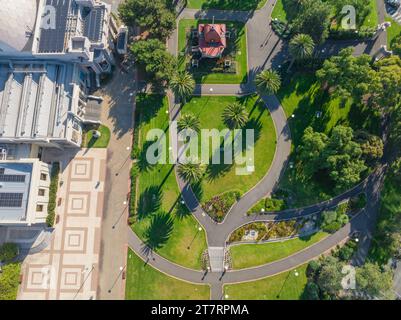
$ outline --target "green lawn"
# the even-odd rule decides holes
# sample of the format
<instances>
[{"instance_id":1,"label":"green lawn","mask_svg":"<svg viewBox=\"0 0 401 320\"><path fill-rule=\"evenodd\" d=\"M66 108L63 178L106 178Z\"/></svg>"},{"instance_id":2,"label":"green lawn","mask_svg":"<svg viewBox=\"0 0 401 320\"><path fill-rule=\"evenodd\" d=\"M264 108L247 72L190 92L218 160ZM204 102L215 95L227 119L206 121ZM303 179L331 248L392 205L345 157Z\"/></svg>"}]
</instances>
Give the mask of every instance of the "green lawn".
<instances>
[{"instance_id":1,"label":"green lawn","mask_svg":"<svg viewBox=\"0 0 401 320\"><path fill-rule=\"evenodd\" d=\"M287 12L284 8L284 5L282 0L277 0L272 13L272 19L278 19L284 22L288 21L287 20Z\"/></svg>"},{"instance_id":2,"label":"green lawn","mask_svg":"<svg viewBox=\"0 0 401 320\"><path fill-rule=\"evenodd\" d=\"M201 256L206 247L205 235L203 231L199 232L198 228L200 227L186 207L181 204L181 198L175 176L173 165L165 164L149 165L146 160L146 151L151 142L146 142L146 135L150 129L157 128L164 130L168 141L168 111L168 102L166 98L158 95L138 95L137 106L141 113L139 123L135 124L139 127L140 149L144 150L138 163L140 169L138 197L137 203L138 221L132 225L133 229L141 238L145 240L161 255L174 262L193 269L201 269Z\"/></svg>"},{"instance_id":3,"label":"green lawn","mask_svg":"<svg viewBox=\"0 0 401 320\"><path fill-rule=\"evenodd\" d=\"M262 8L267 0L210 0L187 0L187 8L202 9L210 9L231 10L239 10L248 11Z\"/></svg>"},{"instance_id":4,"label":"green lawn","mask_svg":"<svg viewBox=\"0 0 401 320\"><path fill-rule=\"evenodd\" d=\"M393 39L401 34L401 25L396 22L391 18L390 17L386 17L386 21L390 21L392 26L387 29L387 46L390 51L391 49Z\"/></svg>"},{"instance_id":5,"label":"green lawn","mask_svg":"<svg viewBox=\"0 0 401 320\"><path fill-rule=\"evenodd\" d=\"M292 270L270 277L255 281L224 286L224 294L228 295L227 299L232 300L298 300L302 299L302 294L307 283L306 270L307 265L304 265Z\"/></svg>"},{"instance_id":6,"label":"green lawn","mask_svg":"<svg viewBox=\"0 0 401 320\"><path fill-rule=\"evenodd\" d=\"M395 178L389 173L388 173L385 180L384 186L381 193L381 203L376 230L373 237L369 255L370 260L381 265L386 265L393 256L391 245L390 237L396 234L400 224L400 223L396 221L400 221L401 209L401 190L399 184L399 180Z\"/></svg>"},{"instance_id":7,"label":"green lawn","mask_svg":"<svg viewBox=\"0 0 401 320\"><path fill-rule=\"evenodd\" d=\"M6 265L2 266L2 271L0 274L0 300L16 300L17 296L18 289L19 283L19 277L20 273L21 265L20 263L11 263Z\"/></svg>"},{"instance_id":8,"label":"green lawn","mask_svg":"<svg viewBox=\"0 0 401 320\"><path fill-rule=\"evenodd\" d=\"M206 72L195 68L191 69L195 80L197 83L216 84L232 84L247 83L247 49L246 28L243 23L226 21L216 21L216 23L225 23L228 30L233 29L237 30L237 39L234 45L236 51L235 58L237 69L235 74L223 73L215 73L211 71ZM188 45L187 35L190 31L192 27L196 27L200 23L211 23L211 20L202 20L182 19L179 23L178 49L179 57L179 69L185 69L190 62L190 57L185 54L187 45ZM217 61L214 59L210 59L210 66L212 66L213 61Z\"/></svg>"},{"instance_id":9,"label":"green lawn","mask_svg":"<svg viewBox=\"0 0 401 320\"><path fill-rule=\"evenodd\" d=\"M311 236L304 238L298 238L281 242L274 242L262 244L251 244L235 245L229 248L231 255L234 269L240 269L253 267L261 265L285 258L320 241L328 235L322 231Z\"/></svg>"},{"instance_id":10,"label":"green lawn","mask_svg":"<svg viewBox=\"0 0 401 320\"><path fill-rule=\"evenodd\" d=\"M272 18L274 19L276 18L284 22L287 22L287 20L292 20L297 15L297 11L295 11L290 0L277 0L274 8L272 14ZM378 14L377 9L376 0L370 0L370 5L372 9L369 15L365 19L361 27L371 27L373 28L377 26L378 22Z\"/></svg>"},{"instance_id":11,"label":"green lawn","mask_svg":"<svg viewBox=\"0 0 401 320\"><path fill-rule=\"evenodd\" d=\"M298 73L285 80L282 87L277 95L281 102L286 114L290 119L290 124L293 143L293 150L295 151L300 143L305 128L310 125L317 131L329 133L334 126L341 124L350 126L355 130L363 128L374 133L378 133L380 129L378 125L380 122L377 115L372 114L371 110L358 106L350 101L342 105L340 99L330 97L327 93L320 90L320 85L313 74ZM291 195L293 199L293 203L288 205L297 207L308 205L325 200L333 196L333 188L329 186L323 181L320 184L313 181L306 180L302 173L302 168L295 167L294 169L288 168L283 178L280 183L280 187L288 191ZM321 116L317 117L317 112L321 112ZM294 114L294 118L290 117ZM295 152L292 156L296 156Z\"/></svg>"},{"instance_id":12,"label":"green lawn","mask_svg":"<svg viewBox=\"0 0 401 320\"><path fill-rule=\"evenodd\" d=\"M204 285L197 285L178 280L162 273L148 265L131 250L128 253L127 269L126 288L125 295L127 300L206 300L210 299L210 290L208 286Z\"/></svg>"},{"instance_id":13,"label":"green lawn","mask_svg":"<svg viewBox=\"0 0 401 320\"><path fill-rule=\"evenodd\" d=\"M110 129L104 125L100 125L99 128L93 129L91 129L85 133L83 141L83 147L86 148L107 148L108 145L110 140ZM93 137L94 130L100 131L101 135L99 138L97 138Z\"/></svg>"},{"instance_id":14,"label":"green lawn","mask_svg":"<svg viewBox=\"0 0 401 320\"><path fill-rule=\"evenodd\" d=\"M227 128L222 119L222 112L229 104L238 101L246 105L249 115L249 125L246 127L255 129L255 144L254 153L255 171L249 175L236 175L236 165L211 165L207 167L205 179L204 177L201 190L198 194L200 201L208 200L214 196L229 191L239 191L243 193L248 191L262 179L266 174L270 166L275 153L276 139L274 125L269 112L262 101L259 100L258 96L255 95L241 98L226 96L222 97L195 97L183 107L182 113L194 113L199 119L201 124L201 128L207 129L211 129L215 128L219 130Z\"/></svg>"}]
</instances>

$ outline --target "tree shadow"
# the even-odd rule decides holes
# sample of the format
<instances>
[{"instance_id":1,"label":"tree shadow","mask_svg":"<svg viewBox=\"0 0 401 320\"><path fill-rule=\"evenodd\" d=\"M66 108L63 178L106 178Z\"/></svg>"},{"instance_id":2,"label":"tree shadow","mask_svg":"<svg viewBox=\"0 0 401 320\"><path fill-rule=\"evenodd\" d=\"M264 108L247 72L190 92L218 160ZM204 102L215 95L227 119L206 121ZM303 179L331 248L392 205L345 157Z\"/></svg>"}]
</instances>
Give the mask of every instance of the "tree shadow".
<instances>
[{"instance_id":1,"label":"tree shadow","mask_svg":"<svg viewBox=\"0 0 401 320\"><path fill-rule=\"evenodd\" d=\"M167 213L160 212L160 213L155 214L152 218L149 226L145 233L145 243L151 251L157 250L163 247L167 242L171 236L172 232L174 228L174 221L171 215Z\"/></svg>"},{"instance_id":2,"label":"tree shadow","mask_svg":"<svg viewBox=\"0 0 401 320\"><path fill-rule=\"evenodd\" d=\"M151 214L155 213L156 212L160 209L163 196L163 194L159 186L153 186L146 188L141 194L139 198L138 205L138 219L140 220L145 218Z\"/></svg>"},{"instance_id":3,"label":"tree shadow","mask_svg":"<svg viewBox=\"0 0 401 320\"><path fill-rule=\"evenodd\" d=\"M262 0L249 0L245 1L235 0L206 0L202 5L202 9L209 9L230 10L231 10L253 11L257 9L259 4Z\"/></svg>"},{"instance_id":4,"label":"tree shadow","mask_svg":"<svg viewBox=\"0 0 401 320\"><path fill-rule=\"evenodd\" d=\"M148 148L154 144L158 143L158 146L160 146L160 140L159 142L155 141L146 141L143 145L140 153L138 159L137 163L138 167L141 172L148 172L158 164L150 164L147 158L147 152ZM162 156L162 154L155 153L154 156L157 158Z\"/></svg>"}]
</instances>

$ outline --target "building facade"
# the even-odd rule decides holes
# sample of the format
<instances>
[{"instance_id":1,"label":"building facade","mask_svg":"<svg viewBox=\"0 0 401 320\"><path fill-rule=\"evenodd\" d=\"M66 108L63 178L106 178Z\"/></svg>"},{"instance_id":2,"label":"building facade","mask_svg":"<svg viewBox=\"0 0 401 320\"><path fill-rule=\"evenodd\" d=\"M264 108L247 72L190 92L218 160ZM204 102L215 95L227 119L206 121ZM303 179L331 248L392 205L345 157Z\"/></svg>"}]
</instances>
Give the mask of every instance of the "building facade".
<instances>
[{"instance_id":1,"label":"building facade","mask_svg":"<svg viewBox=\"0 0 401 320\"><path fill-rule=\"evenodd\" d=\"M80 147L82 142L82 134L85 124L99 123L100 104L91 103L90 89L99 86L99 75L110 72L113 64L113 38L109 30L110 18L110 6L100 1L94 0L0 0L0 144L30 144L45 147Z\"/></svg>"},{"instance_id":2,"label":"building facade","mask_svg":"<svg viewBox=\"0 0 401 320\"><path fill-rule=\"evenodd\" d=\"M17 161L0 160L0 225L28 226L36 224L45 223L47 215L47 208L49 201L50 173L50 165L40 161L39 159L22 159Z\"/></svg>"}]
</instances>

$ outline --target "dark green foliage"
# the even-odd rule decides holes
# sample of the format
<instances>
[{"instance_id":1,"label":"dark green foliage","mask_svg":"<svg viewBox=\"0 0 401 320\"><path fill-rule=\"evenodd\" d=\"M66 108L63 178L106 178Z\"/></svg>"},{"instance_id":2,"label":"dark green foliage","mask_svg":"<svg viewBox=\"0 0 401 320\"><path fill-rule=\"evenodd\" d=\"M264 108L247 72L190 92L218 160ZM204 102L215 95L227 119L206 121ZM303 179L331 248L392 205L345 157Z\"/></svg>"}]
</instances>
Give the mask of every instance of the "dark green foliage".
<instances>
[{"instance_id":1,"label":"dark green foliage","mask_svg":"<svg viewBox=\"0 0 401 320\"><path fill-rule=\"evenodd\" d=\"M51 228L54 224L55 220L55 213L57 198L57 194L59 181L60 165L57 161L52 164L51 176L51 180L49 190L48 214L46 220L47 225Z\"/></svg>"},{"instance_id":2,"label":"dark green foliage","mask_svg":"<svg viewBox=\"0 0 401 320\"><path fill-rule=\"evenodd\" d=\"M151 36L164 40L170 35L175 26L175 15L172 9L168 6L166 6L166 1L162 0L154 0L150 1L144 0L126 0L121 3L118 9L119 15L123 22L127 25L133 27L139 26L150 32Z\"/></svg>"},{"instance_id":3,"label":"dark green foliage","mask_svg":"<svg viewBox=\"0 0 401 320\"><path fill-rule=\"evenodd\" d=\"M131 50L138 64L144 67L146 71L153 81L156 81L157 84L162 84L171 80L177 65L175 57L168 52L167 52L165 44L159 40L155 39L150 39L146 40L141 40L136 42L131 46Z\"/></svg>"},{"instance_id":4,"label":"dark green foliage","mask_svg":"<svg viewBox=\"0 0 401 320\"><path fill-rule=\"evenodd\" d=\"M18 253L18 245L14 243L4 243L4 244L0 246L0 262L7 263L11 262L17 255Z\"/></svg>"},{"instance_id":5,"label":"dark green foliage","mask_svg":"<svg viewBox=\"0 0 401 320\"><path fill-rule=\"evenodd\" d=\"M337 211L324 211L322 214L320 222L320 226L322 230L330 233L334 233L347 223L348 223L349 219L347 215L345 213Z\"/></svg>"}]
</instances>

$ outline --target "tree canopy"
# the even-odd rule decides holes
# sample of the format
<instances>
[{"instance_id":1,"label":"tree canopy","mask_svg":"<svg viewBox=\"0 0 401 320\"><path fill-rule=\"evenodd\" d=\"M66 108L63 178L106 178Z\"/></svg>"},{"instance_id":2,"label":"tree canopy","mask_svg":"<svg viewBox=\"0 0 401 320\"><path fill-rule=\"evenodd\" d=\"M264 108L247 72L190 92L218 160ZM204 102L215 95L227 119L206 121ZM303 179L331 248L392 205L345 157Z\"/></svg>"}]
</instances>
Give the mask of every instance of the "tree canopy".
<instances>
[{"instance_id":1,"label":"tree canopy","mask_svg":"<svg viewBox=\"0 0 401 320\"><path fill-rule=\"evenodd\" d=\"M147 30L152 36L163 40L169 36L175 27L175 17L174 12L170 9L165 0L154 0L150 1L144 0L126 0L121 3L118 9L119 15L124 23L129 26L139 26Z\"/></svg>"},{"instance_id":2,"label":"tree canopy","mask_svg":"<svg viewBox=\"0 0 401 320\"><path fill-rule=\"evenodd\" d=\"M146 71L154 80L163 82L164 81L169 81L174 74L176 65L176 58L166 51L166 45L159 40L155 39L148 39L135 42L132 46L131 50L137 62L144 67Z\"/></svg>"}]
</instances>

